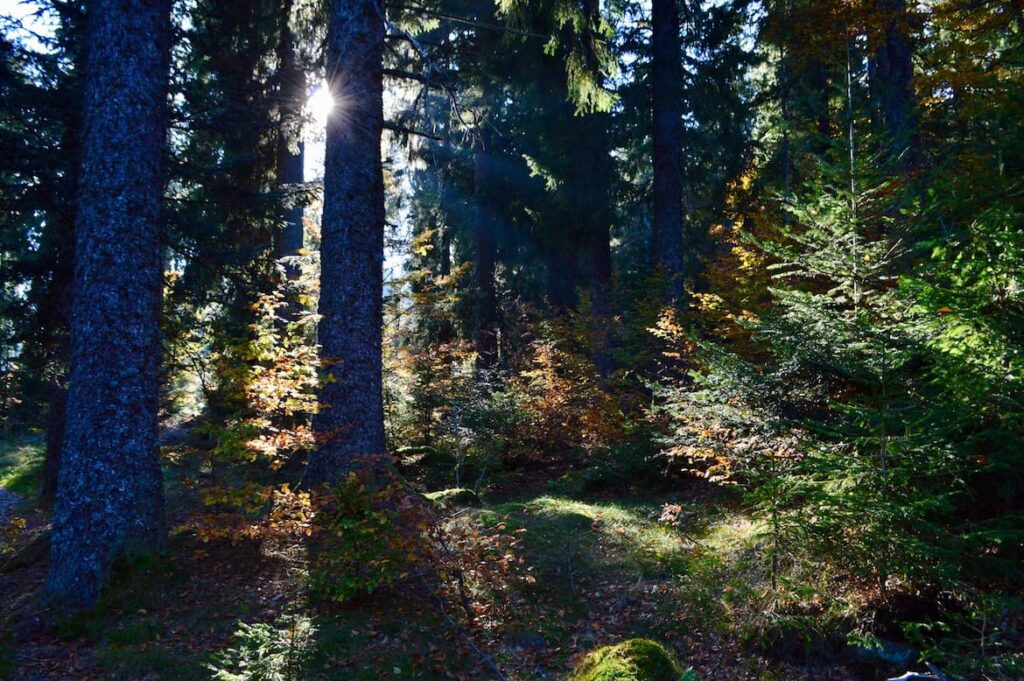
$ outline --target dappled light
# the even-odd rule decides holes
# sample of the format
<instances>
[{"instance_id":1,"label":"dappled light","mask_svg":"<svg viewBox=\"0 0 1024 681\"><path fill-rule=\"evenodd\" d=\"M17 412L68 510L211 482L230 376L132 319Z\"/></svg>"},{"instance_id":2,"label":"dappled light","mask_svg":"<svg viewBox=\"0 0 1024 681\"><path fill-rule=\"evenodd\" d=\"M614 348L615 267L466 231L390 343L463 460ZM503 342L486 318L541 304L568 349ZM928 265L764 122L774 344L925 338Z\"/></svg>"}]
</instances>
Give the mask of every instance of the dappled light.
<instances>
[{"instance_id":1,"label":"dappled light","mask_svg":"<svg viewBox=\"0 0 1024 681\"><path fill-rule=\"evenodd\" d=\"M15 681L442 681L1018 681L1024 678L1024 113L1024 4L959 0L626 0L618 2L207 0L0 0L0 678Z\"/></svg>"}]
</instances>

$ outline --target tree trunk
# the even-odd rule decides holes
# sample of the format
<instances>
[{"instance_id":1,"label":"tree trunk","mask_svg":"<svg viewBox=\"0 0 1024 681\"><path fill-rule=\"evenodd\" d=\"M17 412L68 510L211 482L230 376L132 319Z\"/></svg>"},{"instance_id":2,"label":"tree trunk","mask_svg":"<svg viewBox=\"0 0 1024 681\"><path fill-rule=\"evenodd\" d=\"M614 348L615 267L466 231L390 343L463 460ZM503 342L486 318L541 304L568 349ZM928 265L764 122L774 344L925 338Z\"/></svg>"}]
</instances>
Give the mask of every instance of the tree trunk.
<instances>
[{"instance_id":1,"label":"tree trunk","mask_svg":"<svg viewBox=\"0 0 1024 681\"><path fill-rule=\"evenodd\" d=\"M297 61L294 37L290 26L291 0L283 2L281 35L278 54L280 90L277 173L278 183L285 192L292 192L304 182L304 143L302 139L303 115L307 84L305 75ZM276 254L278 258L298 255L304 245L303 210L302 202L291 196L286 201L283 224L278 239ZM293 268L288 268L289 276L294 276Z\"/></svg>"},{"instance_id":2,"label":"tree trunk","mask_svg":"<svg viewBox=\"0 0 1024 681\"><path fill-rule=\"evenodd\" d=\"M451 228L443 218L437 221L438 237L438 247L436 269L438 278L447 280L451 273ZM439 323L437 333L437 340L443 344L450 343L456 336L452 315L446 312L442 317ZM439 185L442 184L439 178Z\"/></svg>"},{"instance_id":3,"label":"tree trunk","mask_svg":"<svg viewBox=\"0 0 1024 681\"><path fill-rule=\"evenodd\" d=\"M331 92L337 105L328 120L322 221L320 321L319 337L326 370L334 377L320 389L320 411L314 421L320 445L310 458L307 480L312 484L336 481L359 464L362 458L385 454L382 391L382 270L385 216L380 144L383 124L382 96L383 20L375 0L330 0L326 67Z\"/></svg>"},{"instance_id":4,"label":"tree trunk","mask_svg":"<svg viewBox=\"0 0 1024 681\"><path fill-rule=\"evenodd\" d=\"M681 105L682 85L679 14L676 0L653 0L652 22L653 28L652 48L653 52L651 81L653 92L653 169L654 217L652 252L654 267L669 279L671 296L678 301L684 294L685 257L684 250L681 150L682 122Z\"/></svg>"},{"instance_id":5,"label":"tree trunk","mask_svg":"<svg viewBox=\"0 0 1024 681\"><path fill-rule=\"evenodd\" d=\"M572 213L584 221L581 232L585 235L585 256L587 260L588 290L591 308L591 357L600 375L608 375L614 368L612 352L614 316L613 311L611 232L614 215L611 200L615 169L607 146L610 116L606 113L589 113L574 122L583 137L572 147L573 171L570 176L575 205Z\"/></svg>"},{"instance_id":6,"label":"tree trunk","mask_svg":"<svg viewBox=\"0 0 1024 681\"><path fill-rule=\"evenodd\" d=\"M171 24L169 0L96 0L90 5L79 201L76 222L75 276L71 326L71 364L64 447L54 510L51 561L47 592L53 600L69 606L92 606L107 582L113 561L128 552L157 552L164 548L165 534L162 482L157 443L158 384L160 349L159 321L162 285L161 211Z\"/></svg>"},{"instance_id":7,"label":"tree trunk","mask_svg":"<svg viewBox=\"0 0 1024 681\"><path fill-rule=\"evenodd\" d=\"M576 308L577 301L576 289L577 273L577 256L576 252L570 252L561 244L554 244L548 243L543 246L543 254L546 270L546 295L548 304L554 312L559 313Z\"/></svg>"},{"instance_id":8,"label":"tree trunk","mask_svg":"<svg viewBox=\"0 0 1024 681\"><path fill-rule=\"evenodd\" d=\"M830 89L828 76L825 65L820 59L814 59L807 65L808 85L810 92L809 102L812 114L816 122L816 138L812 146L812 151L817 157L822 158L827 154L831 146Z\"/></svg>"},{"instance_id":9,"label":"tree trunk","mask_svg":"<svg viewBox=\"0 0 1024 681\"><path fill-rule=\"evenodd\" d=\"M86 24L84 2L63 4L59 9L62 48L70 60L69 74L61 87L60 97L66 108L61 109L65 125L61 140L60 151L65 160L65 171L59 182L57 196L52 197L56 204L47 219L57 245L48 286L39 282L46 304L39 304L40 322L49 328L49 336L54 339L51 360L53 377L48 400L44 469L39 494L40 503L49 507L55 499L65 434L67 398L67 382L71 348L69 333L74 281L74 268L76 197L80 179L83 105L83 74L85 70Z\"/></svg>"},{"instance_id":10,"label":"tree trunk","mask_svg":"<svg viewBox=\"0 0 1024 681\"><path fill-rule=\"evenodd\" d=\"M52 278L47 293L46 313L42 317L54 339L50 362L54 373L48 399L44 469L38 499L44 505L51 505L55 499L65 434L67 399L67 377L71 351L71 345L68 333L72 307L71 303L74 274L74 201L69 199L64 211L58 211L50 217L60 244L52 270ZM79 130L79 114L77 110L71 117L62 148L80 163L78 146ZM79 169L72 164L68 171L67 185L62 186L72 198L78 185Z\"/></svg>"},{"instance_id":11,"label":"tree trunk","mask_svg":"<svg viewBox=\"0 0 1024 681\"><path fill-rule=\"evenodd\" d=\"M873 58L872 81L877 115L889 139L889 153L891 158L901 158L901 165L907 169L914 161L913 157L916 151L916 125L913 119L913 52L910 44L907 9L905 0L877 0L884 17L884 29Z\"/></svg>"},{"instance_id":12,"label":"tree trunk","mask_svg":"<svg viewBox=\"0 0 1024 681\"><path fill-rule=\"evenodd\" d=\"M56 497L66 426L67 388L62 381L63 377L54 378L49 394L46 430L46 444L43 475L39 493L39 501L44 505L51 505Z\"/></svg>"},{"instance_id":13,"label":"tree trunk","mask_svg":"<svg viewBox=\"0 0 1024 681\"><path fill-rule=\"evenodd\" d=\"M491 138L486 129L480 129L480 138L474 156L474 195L476 212L473 236L474 256L474 278L476 290L475 341L479 367L484 368L492 366L497 356L497 309L495 279L496 255L495 224L494 210L488 199L493 190Z\"/></svg>"},{"instance_id":14,"label":"tree trunk","mask_svg":"<svg viewBox=\"0 0 1024 681\"><path fill-rule=\"evenodd\" d=\"M590 293L592 310L592 359L599 374L606 376L614 370L615 363L612 354L613 330L612 273L612 261L610 239L610 223L604 223L593 236L590 255L591 265Z\"/></svg>"}]
</instances>

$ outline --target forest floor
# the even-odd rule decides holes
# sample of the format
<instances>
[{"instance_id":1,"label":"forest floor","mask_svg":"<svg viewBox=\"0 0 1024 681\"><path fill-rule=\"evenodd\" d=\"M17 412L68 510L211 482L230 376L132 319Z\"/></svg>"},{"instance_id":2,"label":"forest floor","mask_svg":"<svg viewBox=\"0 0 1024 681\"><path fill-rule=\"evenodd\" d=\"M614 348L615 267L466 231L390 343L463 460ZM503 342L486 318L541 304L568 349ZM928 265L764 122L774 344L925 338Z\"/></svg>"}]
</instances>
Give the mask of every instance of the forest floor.
<instances>
[{"instance_id":1,"label":"forest floor","mask_svg":"<svg viewBox=\"0 0 1024 681\"><path fill-rule=\"evenodd\" d=\"M444 611L433 596L413 583L402 583L343 606L311 603L306 590L307 561L301 544L257 544L203 543L186 530L173 531L167 558L121 569L96 612L60 618L39 604L46 573L45 554L27 564L0 569L0 677L24 681L46 679L197 679L249 677L215 676L214 668L247 658L278 667L280 679L496 679L489 665L496 664L508 679L563 679L580 655L600 645L638 636L662 641L705 680L776 680L877 678L856 674L824 655L810 656L811 648L778 636L773 646L761 645L767 589L759 564L759 530L728 496L696 483L674 493L577 493L563 481L519 481L509 486L516 491L471 507L446 507L442 520L456 542L503 533L515 538L517 571L528 578L512 580L493 591L474 593L475 614L472 623L453 606ZM26 481L38 477L40 443L7 444L0 460L0 482L26 493ZM27 524L12 541L8 555L43 535L47 517L25 500L17 511ZM168 497L172 528L185 517L184 497L171 492ZM663 504L677 505L675 525L661 521Z\"/></svg>"}]
</instances>

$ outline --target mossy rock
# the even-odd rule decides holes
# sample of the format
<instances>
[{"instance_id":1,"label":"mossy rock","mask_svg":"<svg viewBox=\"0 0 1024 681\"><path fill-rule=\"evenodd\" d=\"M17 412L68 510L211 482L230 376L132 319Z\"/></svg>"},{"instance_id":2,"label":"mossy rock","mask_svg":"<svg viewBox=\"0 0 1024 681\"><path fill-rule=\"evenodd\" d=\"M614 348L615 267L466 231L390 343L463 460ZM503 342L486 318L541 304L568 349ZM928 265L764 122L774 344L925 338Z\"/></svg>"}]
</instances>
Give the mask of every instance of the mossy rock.
<instances>
[{"instance_id":1,"label":"mossy rock","mask_svg":"<svg viewBox=\"0 0 1024 681\"><path fill-rule=\"evenodd\" d=\"M616 645L602 647L588 654L570 675L569 681L697 681L696 675L691 671L684 672L672 654L657 642L644 639L631 639Z\"/></svg>"},{"instance_id":2,"label":"mossy rock","mask_svg":"<svg viewBox=\"0 0 1024 681\"><path fill-rule=\"evenodd\" d=\"M470 489L464 488L452 488L425 494L426 498L435 503L446 506L479 506L481 501L477 493Z\"/></svg>"}]
</instances>

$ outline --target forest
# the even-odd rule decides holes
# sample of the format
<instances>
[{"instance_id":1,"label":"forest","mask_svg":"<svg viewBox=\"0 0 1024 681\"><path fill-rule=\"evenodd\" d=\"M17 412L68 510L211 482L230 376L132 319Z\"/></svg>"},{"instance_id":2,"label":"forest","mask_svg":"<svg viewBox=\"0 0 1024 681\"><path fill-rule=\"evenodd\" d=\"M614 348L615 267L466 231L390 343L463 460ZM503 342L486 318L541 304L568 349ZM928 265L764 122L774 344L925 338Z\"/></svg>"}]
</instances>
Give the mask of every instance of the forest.
<instances>
[{"instance_id":1,"label":"forest","mask_svg":"<svg viewBox=\"0 0 1024 681\"><path fill-rule=\"evenodd\" d=\"M0 680L281 681L400 679L475 681L1021 681L1024 666L1024 0L0 0Z\"/></svg>"}]
</instances>

